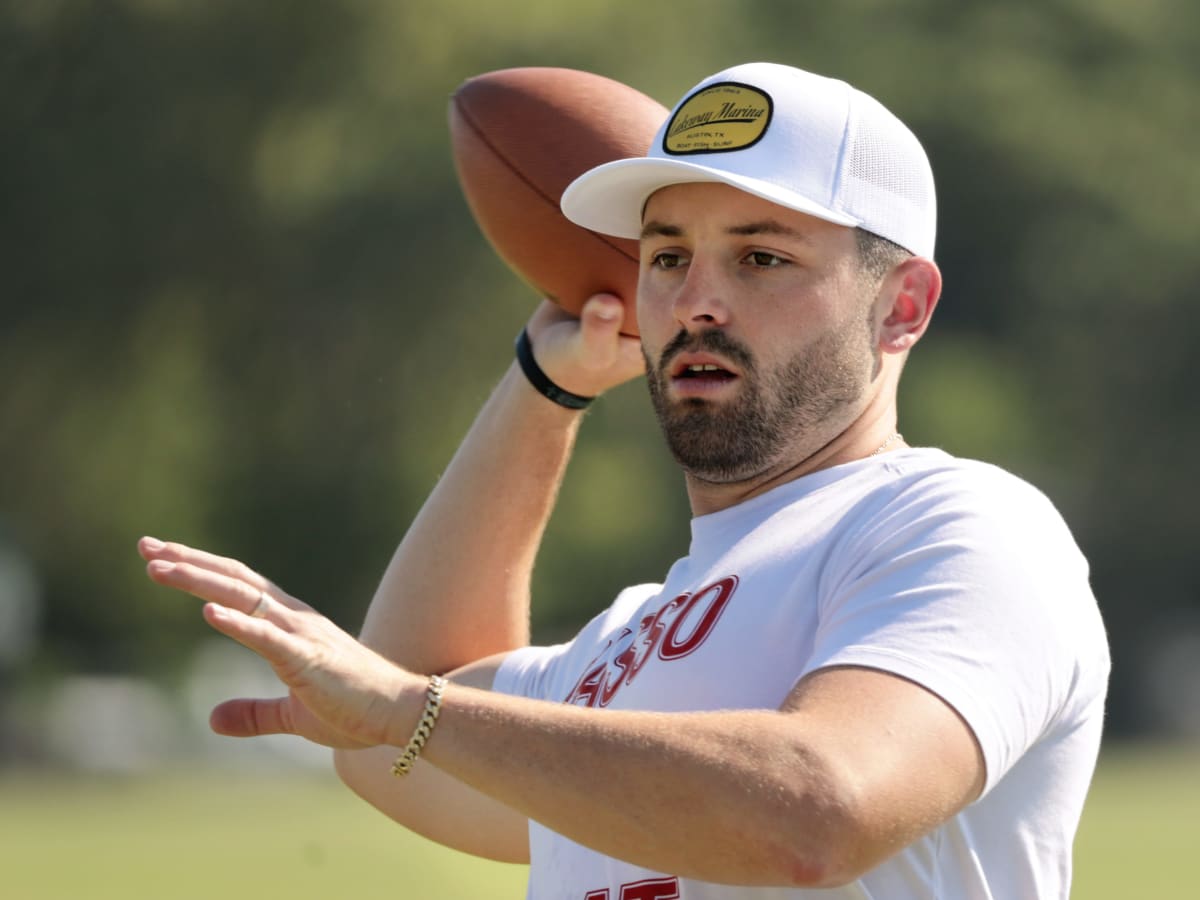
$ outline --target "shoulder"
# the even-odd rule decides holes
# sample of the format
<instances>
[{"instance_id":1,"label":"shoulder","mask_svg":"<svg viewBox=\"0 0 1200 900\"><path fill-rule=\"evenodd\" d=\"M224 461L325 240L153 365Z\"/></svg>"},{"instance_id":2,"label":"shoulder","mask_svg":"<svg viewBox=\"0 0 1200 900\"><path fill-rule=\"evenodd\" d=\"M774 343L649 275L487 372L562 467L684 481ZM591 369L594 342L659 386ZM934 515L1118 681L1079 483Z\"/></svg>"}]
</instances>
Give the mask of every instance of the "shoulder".
<instances>
[{"instance_id":1,"label":"shoulder","mask_svg":"<svg viewBox=\"0 0 1200 900\"><path fill-rule=\"evenodd\" d=\"M911 492L917 495L979 497L1005 501L1002 505L1015 504L1040 506L1053 511L1053 504L1041 490L1025 479L997 465L977 460L953 456L940 450L928 448L912 448L890 455L885 464L888 480L903 492Z\"/></svg>"},{"instance_id":2,"label":"shoulder","mask_svg":"<svg viewBox=\"0 0 1200 900\"><path fill-rule=\"evenodd\" d=\"M816 472L752 501L744 511L727 510L721 524L734 524L752 539L771 542L782 552L822 557L823 585L854 576L877 565L934 552L980 562L990 558L1002 565L1008 560L1019 559L1025 569L1038 569L1038 560L1050 556L1057 568L1069 568L1073 577L1086 576L1086 563L1061 513L1041 490L1017 475L989 463L955 457L938 449L912 448Z\"/></svg>"},{"instance_id":3,"label":"shoulder","mask_svg":"<svg viewBox=\"0 0 1200 900\"><path fill-rule=\"evenodd\" d=\"M851 602L871 608L904 609L903 619L926 615L943 624L957 622L984 640L993 640L1000 631L1014 636L1019 645L1104 662L1105 634L1090 582L1088 561L1058 510L1045 494L1025 480L992 464L954 458L939 451L917 450L894 454L871 490L862 492L852 512L843 519L829 556L823 601L827 611Z\"/></svg>"},{"instance_id":4,"label":"shoulder","mask_svg":"<svg viewBox=\"0 0 1200 900\"><path fill-rule=\"evenodd\" d=\"M1018 476L991 464L954 458L938 451L914 450L894 453L885 465L875 464L871 487L857 492L854 508L841 524L827 566L821 608L820 643L809 666L854 665L880 668L921 684L948 702L970 725L988 758L989 786L1035 741L1060 722L1066 728L1101 715L1110 663L1104 626L1088 578L1088 563L1054 504L1040 490Z\"/></svg>"},{"instance_id":5,"label":"shoulder","mask_svg":"<svg viewBox=\"0 0 1200 900\"><path fill-rule=\"evenodd\" d=\"M955 457L939 450L916 448L893 454L879 467L870 490L864 493L857 514L860 527L872 519L883 520L893 527L910 520L921 522L928 527L960 527L1011 534L1013 540L1047 539L1074 547L1074 541L1061 513L1043 491L1018 475L990 463Z\"/></svg>"}]
</instances>

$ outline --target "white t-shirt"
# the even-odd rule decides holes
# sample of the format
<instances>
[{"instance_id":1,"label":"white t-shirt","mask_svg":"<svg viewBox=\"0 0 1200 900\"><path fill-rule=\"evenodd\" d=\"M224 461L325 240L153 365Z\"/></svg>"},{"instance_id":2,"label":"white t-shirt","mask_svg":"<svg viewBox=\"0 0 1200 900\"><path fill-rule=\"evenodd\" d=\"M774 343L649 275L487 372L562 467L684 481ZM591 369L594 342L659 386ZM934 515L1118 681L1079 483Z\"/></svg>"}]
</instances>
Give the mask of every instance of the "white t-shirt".
<instances>
[{"instance_id":1,"label":"white t-shirt","mask_svg":"<svg viewBox=\"0 0 1200 900\"><path fill-rule=\"evenodd\" d=\"M827 666L854 665L886 670L921 684L947 701L973 729L986 761L986 785L976 803L850 885L830 890L730 887L677 878L600 855L532 822L529 900L731 900L1055 898L1069 895L1072 843L1098 752L1110 662L1106 636L1088 581L1087 564L1058 513L1038 490L994 466L956 459L938 450L909 449L822 470L729 509L693 519L690 554L673 565L664 584L629 588L567 644L513 651L496 674L495 690L540 699L628 710L685 711L778 707L802 676ZM687 840L686 823L680 823L679 840Z\"/></svg>"}]
</instances>

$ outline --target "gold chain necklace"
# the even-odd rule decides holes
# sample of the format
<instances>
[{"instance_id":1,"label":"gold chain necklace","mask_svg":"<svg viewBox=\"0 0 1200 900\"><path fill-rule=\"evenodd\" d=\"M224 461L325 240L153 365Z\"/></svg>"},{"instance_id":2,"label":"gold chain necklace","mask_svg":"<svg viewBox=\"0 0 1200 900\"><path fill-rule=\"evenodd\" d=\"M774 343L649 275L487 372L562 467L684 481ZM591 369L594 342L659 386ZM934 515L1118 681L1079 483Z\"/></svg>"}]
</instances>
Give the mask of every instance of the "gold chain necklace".
<instances>
[{"instance_id":1,"label":"gold chain necklace","mask_svg":"<svg viewBox=\"0 0 1200 900\"><path fill-rule=\"evenodd\" d=\"M897 431L892 433L871 455L871 457L879 455L885 451L892 443L903 439L901 434Z\"/></svg>"}]
</instances>

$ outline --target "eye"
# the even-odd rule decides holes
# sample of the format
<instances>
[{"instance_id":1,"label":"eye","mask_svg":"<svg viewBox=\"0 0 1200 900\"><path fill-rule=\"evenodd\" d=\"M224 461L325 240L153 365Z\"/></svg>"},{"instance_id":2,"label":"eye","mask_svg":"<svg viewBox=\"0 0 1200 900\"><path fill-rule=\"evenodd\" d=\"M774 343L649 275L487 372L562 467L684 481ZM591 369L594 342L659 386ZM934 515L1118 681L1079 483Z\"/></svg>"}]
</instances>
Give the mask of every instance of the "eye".
<instances>
[{"instance_id":1,"label":"eye","mask_svg":"<svg viewBox=\"0 0 1200 900\"><path fill-rule=\"evenodd\" d=\"M783 258L771 253L763 251L751 251L744 257L744 261L753 266L763 268L770 268L782 265L786 262Z\"/></svg>"},{"instance_id":2,"label":"eye","mask_svg":"<svg viewBox=\"0 0 1200 900\"><path fill-rule=\"evenodd\" d=\"M681 254L668 251L660 251L653 254L650 262L651 266L664 270L677 268L683 265L685 261Z\"/></svg>"}]
</instances>

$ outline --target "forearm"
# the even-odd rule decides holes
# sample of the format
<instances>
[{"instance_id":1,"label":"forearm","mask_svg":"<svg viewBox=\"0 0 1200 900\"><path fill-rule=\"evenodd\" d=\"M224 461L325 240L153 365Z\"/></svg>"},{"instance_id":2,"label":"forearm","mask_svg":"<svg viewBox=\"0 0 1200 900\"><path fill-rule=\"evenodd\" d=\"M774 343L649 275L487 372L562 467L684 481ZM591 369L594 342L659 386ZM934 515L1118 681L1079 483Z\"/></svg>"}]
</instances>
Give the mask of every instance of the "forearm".
<instances>
[{"instance_id":1,"label":"forearm","mask_svg":"<svg viewBox=\"0 0 1200 900\"><path fill-rule=\"evenodd\" d=\"M507 371L393 556L367 613L362 640L384 655L417 672L446 671L482 657L523 645L528 642L529 586L536 553L554 505L582 414L557 406L533 391L515 366Z\"/></svg>"},{"instance_id":2,"label":"forearm","mask_svg":"<svg viewBox=\"0 0 1200 900\"><path fill-rule=\"evenodd\" d=\"M734 884L817 885L840 881L853 862L840 858L852 820L840 778L829 761L798 739L790 718L778 712L656 713L588 710L459 689L448 692L442 718L425 754L436 767L571 839L613 857L679 876Z\"/></svg>"}]
</instances>

